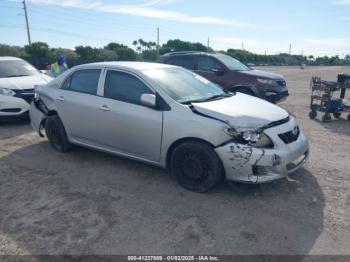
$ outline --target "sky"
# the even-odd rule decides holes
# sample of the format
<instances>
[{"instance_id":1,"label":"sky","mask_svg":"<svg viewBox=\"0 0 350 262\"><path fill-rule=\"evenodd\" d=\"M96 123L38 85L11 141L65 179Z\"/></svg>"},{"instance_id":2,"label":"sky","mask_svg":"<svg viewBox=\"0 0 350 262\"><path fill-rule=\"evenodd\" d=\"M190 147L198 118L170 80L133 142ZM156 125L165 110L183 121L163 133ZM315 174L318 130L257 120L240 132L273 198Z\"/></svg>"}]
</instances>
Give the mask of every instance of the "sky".
<instances>
[{"instance_id":1,"label":"sky","mask_svg":"<svg viewBox=\"0 0 350 262\"><path fill-rule=\"evenodd\" d=\"M89 45L101 48L111 42L117 42L131 46L133 41L141 38L147 41L157 41L157 26L160 31L160 45L168 40L177 38L188 41L200 42L207 46L208 38L211 47L216 50L225 50L229 48L243 48L252 52L272 54L287 53L291 44L293 54L299 54L319 56L330 55L344 56L350 53L350 0L198 0L47 0L26 0L28 12L32 42L41 41L46 42L53 47L73 48L79 45ZM28 43L22 0L0 0L0 43L23 46Z\"/></svg>"}]
</instances>

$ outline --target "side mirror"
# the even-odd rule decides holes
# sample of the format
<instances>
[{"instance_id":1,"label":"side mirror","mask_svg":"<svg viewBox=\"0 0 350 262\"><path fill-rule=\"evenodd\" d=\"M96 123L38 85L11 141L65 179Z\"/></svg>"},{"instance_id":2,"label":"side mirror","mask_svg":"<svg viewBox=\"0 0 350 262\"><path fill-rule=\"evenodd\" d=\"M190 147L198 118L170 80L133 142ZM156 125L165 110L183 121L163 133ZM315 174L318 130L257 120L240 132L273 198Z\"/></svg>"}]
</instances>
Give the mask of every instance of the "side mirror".
<instances>
[{"instance_id":1,"label":"side mirror","mask_svg":"<svg viewBox=\"0 0 350 262\"><path fill-rule=\"evenodd\" d=\"M216 69L212 69L212 72L214 72L216 76L223 76L225 73L223 69L218 69L220 68Z\"/></svg>"},{"instance_id":2,"label":"side mirror","mask_svg":"<svg viewBox=\"0 0 350 262\"><path fill-rule=\"evenodd\" d=\"M156 104L156 96L153 94L142 94L141 97L141 104L148 107L155 108Z\"/></svg>"}]
</instances>

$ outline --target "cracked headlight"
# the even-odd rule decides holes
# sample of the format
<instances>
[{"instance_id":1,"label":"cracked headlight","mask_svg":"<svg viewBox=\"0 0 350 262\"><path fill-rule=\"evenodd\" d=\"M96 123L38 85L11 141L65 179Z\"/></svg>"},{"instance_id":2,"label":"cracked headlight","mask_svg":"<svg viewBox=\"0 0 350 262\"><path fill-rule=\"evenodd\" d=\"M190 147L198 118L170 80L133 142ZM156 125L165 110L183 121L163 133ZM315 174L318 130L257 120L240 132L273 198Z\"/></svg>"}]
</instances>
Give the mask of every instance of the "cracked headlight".
<instances>
[{"instance_id":1,"label":"cracked headlight","mask_svg":"<svg viewBox=\"0 0 350 262\"><path fill-rule=\"evenodd\" d=\"M274 146L274 145L271 139L264 133L260 133L260 134L259 138L257 142L255 142L254 147L259 148L273 148Z\"/></svg>"},{"instance_id":2,"label":"cracked headlight","mask_svg":"<svg viewBox=\"0 0 350 262\"><path fill-rule=\"evenodd\" d=\"M274 145L270 138L263 132L259 132L249 131L240 133L235 130L236 129L230 128L225 128L225 132L229 135L236 139L238 143L241 143L250 145L257 148L272 148L275 146Z\"/></svg>"},{"instance_id":3,"label":"cracked headlight","mask_svg":"<svg viewBox=\"0 0 350 262\"><path fill-rule=\"evenodd\" d=\"M254 147L259 148L270 148L274 147L273 143L269 137L263 132L254 132L250 131L248 132L243 132L242 134L242 138L249 144Z\"/></svg>"},{"instance_id":4,"label":"cracked headlight","mask_svg":"<svg viewBox=\"0 0 350 262\"><path fill-rule=\"evenodd\" d=\"M0 86L0 95L9 96L14 96L16 94L13 90L6 88L1 88Z\"/></svg>"},{"instance_id":5,"label":"cracked headlight","mask_svg":"<svg viewBox=\"0 0 350 262\"><path fill-rule=\"evenodd\" d=\"M257 143L259 141L261 134L257 132L247 131L249 132L243 132L242 134L242 138L246 141L252 143Z\"/></svg>"}]
</instances>

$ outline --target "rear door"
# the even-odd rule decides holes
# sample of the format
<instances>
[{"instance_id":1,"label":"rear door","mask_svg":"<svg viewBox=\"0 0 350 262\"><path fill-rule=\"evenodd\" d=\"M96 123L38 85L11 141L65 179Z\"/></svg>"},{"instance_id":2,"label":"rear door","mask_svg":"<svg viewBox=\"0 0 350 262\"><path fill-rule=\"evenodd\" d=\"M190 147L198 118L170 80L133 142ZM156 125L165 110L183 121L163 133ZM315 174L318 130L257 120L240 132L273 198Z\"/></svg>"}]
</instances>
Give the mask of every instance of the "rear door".
<instances>
[{"instance_id":1,"label":"rear door","mask_svg":"<svg viewBox=\"0 0 350 262\"><path fill-rule=\"evenodd\" d=\"M197 69L197 63L194 57L192 56L186 55L188 56L177 56L169 58L166 62L168 64L169 64L182 67L189 70L196 71Z\"/></svg>"},{"instance_id":2,"label":"rear door","mask_svg":"<svg viewBox=\"0 0 350 262\"><path fill-rule=\"evenodd\" d=\"M97 91L101 75L102 69L83 69L76 71L66 79L60 89L58 89L55 97L58 113L64 125L67 132L72 138L85 142L96 142L96 134L99 128L95 123L96 118L99 117L98 113L97 102L99 98L97 95Z\"/></svg>"},{"instance_id":3,"label":"rear door","mask_svg":"<svg viewBox=\"0 0 350 262\"><path fill-rule=\"evenodd\" d=\"M99 142L101 145L109 147L122 153L156 162L159 162L162 137L162 130L163 112L158 110L141 105L141 94L152 94L155 92L140 78L132 73L116 70L107 70L104 85L104 97L103 102L98 105L99 110L97 124L103 122L103 128L100 133Z\"/></svg>"}]
</instances>

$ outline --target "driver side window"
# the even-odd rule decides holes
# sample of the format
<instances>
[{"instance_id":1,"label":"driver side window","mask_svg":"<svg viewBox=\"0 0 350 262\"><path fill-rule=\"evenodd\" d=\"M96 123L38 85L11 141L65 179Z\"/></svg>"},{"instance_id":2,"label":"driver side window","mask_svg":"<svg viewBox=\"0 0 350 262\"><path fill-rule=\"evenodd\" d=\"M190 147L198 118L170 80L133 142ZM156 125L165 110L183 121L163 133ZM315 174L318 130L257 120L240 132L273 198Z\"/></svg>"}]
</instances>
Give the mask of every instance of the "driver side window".
<instances>
[{"instance_id":1,"label":"driver side window","mask_svg":"<svg viewBox=\"0 0 350 262\"><path fill-rule=\"evenodd\" d=\"M118 71L110 70L107 73L105 82L104 93L104 97L108 98L138 105L141 105L141 98L142 94L153 94L153 92L140 80L136 77L127 73L122 72Z\"/></svg>"}]
</instances>

